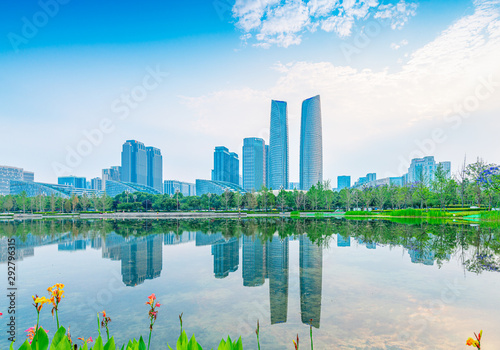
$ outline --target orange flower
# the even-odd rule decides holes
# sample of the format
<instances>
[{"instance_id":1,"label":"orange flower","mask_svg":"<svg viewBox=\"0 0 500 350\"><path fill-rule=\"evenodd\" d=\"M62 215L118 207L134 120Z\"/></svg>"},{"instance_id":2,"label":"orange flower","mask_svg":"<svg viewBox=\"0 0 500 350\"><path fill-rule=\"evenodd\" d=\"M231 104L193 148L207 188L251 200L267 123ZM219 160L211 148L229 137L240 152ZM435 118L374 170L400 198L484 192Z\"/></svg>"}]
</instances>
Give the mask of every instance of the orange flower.
<instances>
[{"instance_id":1,"label":"orange flower","mask_svg":"<svg viewBox=\"0 0 500 350\"><path fill-rule=\"evenodd\" d=\"M106 318L106 312L104 309L101 313L103 314L103 318Z\"/></svg>"}]
</instances>

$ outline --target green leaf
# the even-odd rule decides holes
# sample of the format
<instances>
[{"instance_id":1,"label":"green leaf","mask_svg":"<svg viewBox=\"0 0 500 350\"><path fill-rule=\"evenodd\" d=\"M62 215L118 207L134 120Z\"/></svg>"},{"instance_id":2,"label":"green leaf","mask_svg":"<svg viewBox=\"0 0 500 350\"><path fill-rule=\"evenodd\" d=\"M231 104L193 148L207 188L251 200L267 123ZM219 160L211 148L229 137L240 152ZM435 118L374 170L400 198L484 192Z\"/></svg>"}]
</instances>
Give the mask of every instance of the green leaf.
<instances>
[{"instance_id":1,"label":"green leaf","mask_svg":"<svg viewBox=\"0 0 500 350\"><path fill-rule=\"evenodd\" d=\"M218 350L225 350L226 348L226 343L224 339L221 339L221 341L218 347Z\"/></svg>"},{"instance_id":2,"label":"green leaf","mask_svg":"<svg viewBox=\"0 0 500 350\"><path fill-rule=\"evenodd\" d=\"M115 350L116 348L114 340L114 337L111 337L107 342L104 347L104 350Z\"/></svg>"},{"instance_id":3,"label":"green leaf","mask_svg":"<svg viewBox=\"0 0 500 350\"><path fill-rule=\"evenodd\" d=\"M240 336L237 342L233 344L233 350L243 350L243 348L241 336Z\"/></svg>"},{"instance_id":4,"label":"green leaf","mask_svg":"<svg viewBox=\"0 0 500 350\"><path fill-rule=\"evenodd\" d=\"M47 350L49 346L49 340L47 334L44 329L40 327L37 331L37 332L34 339L38 340L37 341L33 341L31 345L31 349L34 350Z\"/></svg>"},{"instance_id":5,"label":"green leaf","mask_svg":"<svg viewBox=\"0 0 500 350\"><path fill-rule=\"evenodd\" d=\"M176 349L178 350L182 350L187 349L188 339L186 334L185 331L182 331L181 335L179 337L177 342L177 346Z\"/></svg>"},{"instance_id":6,"label":"green leaf","mask_svg":"<svg viewBox=\"0 0 500 350\"><path fill-rule=\"evenodd\" d=\"M26 340L21 346L18 350L30 350L31 348L31 346L28 340Z\"/></svg>"},{"instance_id":7,"label":"green leaf","mask_svg":"<svg viewBox=\"0 0 500 350\"><path fill-rule=\"evenodd\" d=\"M188 344L187 345L187 349L190 350L202 350L201 346L198 344L195 338L195 337L194 333L190 340Z\"/></svg>"},{"instance_id":8,"label":"green leaf","mask_svg":"<svg viewBox=\"0 0 500 350\"><path fill-rule=\"evenodd\" d=\"M81 346L81 350L88 350L88 343L87 342L83 342L85 343Z\"/></svg>"},{"instance_id":9,"label":"green leaf","mask_svg":"<svg viewBox=\"0 0 500 350\"><path fill-rule=\"evenodd\" d=\"M95 342L95 344L93 348L93 350L103 350L103 344L101 336L99 335Z\"/></svg>"},{"instance_id":10,"label":"green leaf","mask_svg":"<svg viewBox=\"0 0 500 350\"><path fill-rule=\"evenodd\" d=\"M71 347L68 339L66 335L66 331L64 327L61 326L57 331L54 336L51 343L50 348L50 350L54 350L58 348L61 343L64 342L68 343L70 349L70 347ZM63 349L64 347L60 348Z\"/></svg>"},{"instance_id":11,"label":"green leaf","mask_svg":"<svg viewBox=\"0 0 500 350\"><path fill-rule=\"evenodd\" d=\"M147 348L145 343L142 337L142 335L139 340L138 347L139 350L146 350Z\"/></svg>"}]
</instances>

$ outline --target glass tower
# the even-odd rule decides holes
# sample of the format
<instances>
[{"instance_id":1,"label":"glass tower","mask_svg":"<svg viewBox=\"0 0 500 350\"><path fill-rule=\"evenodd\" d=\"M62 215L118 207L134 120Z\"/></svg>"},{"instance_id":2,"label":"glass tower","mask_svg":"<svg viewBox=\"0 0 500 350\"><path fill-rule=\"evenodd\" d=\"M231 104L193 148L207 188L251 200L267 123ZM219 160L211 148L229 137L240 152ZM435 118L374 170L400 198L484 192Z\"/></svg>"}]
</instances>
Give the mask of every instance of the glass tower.
<instances>
[{"instance_id":1,"label":"glass tower","mask_svg":"<svg viewBox=\"0 0 500 350\"><path fill-rule=\"evenodd\" d=\"M121 174L120 172L121 181L126 182L148 185L147 178L147 157L145 145L141 142L134 140L128 140L123 144L121 158Z\"/></svg>"},{"instance_id":2,"label":"glass tower","mask_svg":"<svg viewBox=\"0 0 500 350\"><path fill-rule=\"evenodd\" d=\"M161 152L158 148L152 147L146 147L147 159L147 185L163 193L163 178L162 169L163 171L162 162L162 157Z\"/></svg>"},{"instance_id":3,"label":"glass tower","mask_svg":"<svg viewBox=\"0 0 500 350\"><path fill-rule=\"evenodd\" d=\"M239 185L239 162L238 155L233 152L229 152L228 148L223 146L219 146L215 148L214 157L214 168L212 171L212 175L211 179L214 181L220 181L227 182Z\"/></svg>"},{"instance_id":4,"label":"glass tower","mask_svg":"<svg viewBox=\"0 0 500 350\"><path fill-rule=\"evenodd\" d=\"M243 141L242 155L243 165L243 188L248 191L254 190L259 191L265 183L265 165L266 161L265 150L265 143L263 139L259 138L245 138Z\"/></svg>"},{"instance_id":5,"label":"glass tower","mask_svg":"<svg viewBox=\"0 0 500 350\"><path fill-rule=\"evenodd\" d=\"M303 190L308 190L314 185L323 181L323 163L322 140L322 126L321 117L320 96L318 95L305 100L302 104L300 147L300 188Z\"/></svg>"},{"instance_id":6,"label":"glass tower","mask_svg":"<svg viewBox=\"0 0 500 350\"><path fill-rule=\"evenodd\" d=\"M289 175L289 162L288 139L288 123L287 102L272 100L271 107L270 138L269 153L269 183L266 187L278 190L281 188L288 189Z\"/></svg>"}]
</instances>

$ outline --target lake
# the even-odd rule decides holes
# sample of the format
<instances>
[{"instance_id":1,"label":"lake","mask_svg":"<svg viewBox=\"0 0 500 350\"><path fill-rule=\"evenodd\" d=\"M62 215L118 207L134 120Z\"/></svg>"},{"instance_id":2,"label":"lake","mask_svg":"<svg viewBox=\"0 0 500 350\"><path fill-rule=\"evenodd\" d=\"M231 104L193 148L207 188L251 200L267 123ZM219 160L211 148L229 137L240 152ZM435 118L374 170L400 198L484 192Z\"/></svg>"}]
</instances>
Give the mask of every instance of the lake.
<instances>
[{"instance_id":1,"label":"lake","mask_svg":"<svg viewBox=\"0 0 500 350\"><path fill-rule=\"evenodd\" d=\"M24 330L37 324L31 295L47 295L46 288L56 283L65 283L65 296L60 305L59 320L65 327L69 325L72 338L97 336L96 313L105 310L111 319L110 331L119 346L133 337L147 337L149 331L147 297L154 292L161 305L152 338L152 349L166 349L167 341L173 348L179 334L179 314L183 313L183 325L189 337L194 334L204 349L216 348L222 337L242 338L244 349L257 349L255 329L259 320L261 349L294 349L292 341L299 334L301 349L310 348L309 333L311 325L315 349L466 349L466 339L483 329L483 349L500 349L500 272L500 228L488 225L422 222L417 220L394 222L377 220L312 219L247 219L243 220L62 220L11 222L0 222L0 268L2 295L0 349L9 347L6 332L8 320L7 278L8 240L14 238L16 247L16 338L23 342L26 338ZM40 323L53 337L56 327L47 304L41 311Z\"/></svg>"}]
</instances>

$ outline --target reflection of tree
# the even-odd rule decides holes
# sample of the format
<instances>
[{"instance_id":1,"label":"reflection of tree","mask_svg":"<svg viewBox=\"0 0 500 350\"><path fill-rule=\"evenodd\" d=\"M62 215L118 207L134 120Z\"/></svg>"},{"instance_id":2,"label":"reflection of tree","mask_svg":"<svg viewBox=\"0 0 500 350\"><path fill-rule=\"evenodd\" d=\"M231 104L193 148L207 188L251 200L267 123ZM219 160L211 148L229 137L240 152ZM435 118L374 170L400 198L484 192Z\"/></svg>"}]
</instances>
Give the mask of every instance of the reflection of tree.
<instances>
[{"instance_id":1,"label":"reflection of tree","mask_svg":"<svg viewBox=\"0 0 500 350\"><path fill-rule=\"evenodd\" d=\"M135 237L174 232L180 236L184 232L199 232L204 233L219 232L227 240L244 236L255 236L264 243L277 234L281 239L306 233L311 241L320 246L326 247L337 232L344 237L352 237L366 243L391 246L403 246L412 251L416 260L421 260L420 256L424 256L440 266L453 255L457 255L468 270L477 273L487 270L496 271L495 267L500 266L498 259L500 252L500 227L493 223L481 223L481 227L440 221L424 221L420 219L396 219L391 221L375 220L355 220L288 218L247 218L239 220L226 219L148 220L52 220L48 221L38 220L0 222L0 237L17 236L21 243L34 236L46 236L55 238L69 234L73 237L104 238L111 233L124 237Z\"/></svg>"}]
</instances>

